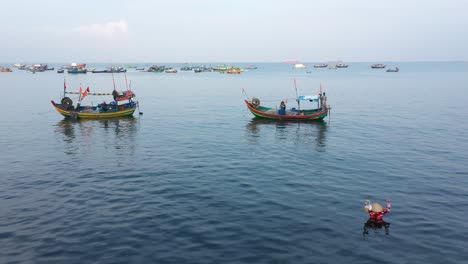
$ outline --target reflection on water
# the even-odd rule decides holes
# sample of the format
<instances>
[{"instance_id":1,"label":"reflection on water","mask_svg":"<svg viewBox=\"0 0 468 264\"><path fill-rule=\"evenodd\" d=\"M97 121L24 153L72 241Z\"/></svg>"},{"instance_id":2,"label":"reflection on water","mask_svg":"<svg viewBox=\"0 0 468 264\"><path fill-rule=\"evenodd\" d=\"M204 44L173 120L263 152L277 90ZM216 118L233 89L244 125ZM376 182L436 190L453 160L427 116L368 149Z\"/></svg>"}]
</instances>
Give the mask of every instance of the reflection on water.
<instances>
[{"instance_id":1,"label":"reflection on water","mask_svg":"<svg viewBox=\"0 0 468 264\"><path fill-rule=\"evenodd\" d=\"M258 118L253 118L246 126L246 130L254 144L258 137L261 137L264 131L267 133L274 133L275 137L275 140L288 140L292 141L296 144L300 144L302 145L311 143L315 144L319 151L323 151L326 146L326 139L327 123L323 121L299 122L277 120L273 120Z\"/></svg>"},{"instance_id":2,"label":"reflection on water","mask_svg":"<svg viewBox=\"0 0 468 264\"><path fill-rule=\"evenodd\" d=\"M61 137L64 144L63 150L65 154L70 155L79 154L78 151L86 151L84 152L94 151L96 147L103 146L104 149L127 150L133 153L135 149L135 136L139 128L138 119L131 117L119 117L121 118L116 118L101 120L80 120L76 121L68 119L64 119L58 122L55 128L55 133Z\"/></svg>"},{"instance_id":3,"label":"reflection on water","mask_svg":"<svg viewBox=\"0 0 468 264\"><path fill-rule=\"evenodd\" d=\"M365 238L369 233L370 230L374 231L375 234L379 233L379 231L383 229L385 233L385 235L389 235L390 222L381 221L377 221L369 219L368 219L366 223L364 224L363 229L363 234Z\"/></svg>"}]
</instances>

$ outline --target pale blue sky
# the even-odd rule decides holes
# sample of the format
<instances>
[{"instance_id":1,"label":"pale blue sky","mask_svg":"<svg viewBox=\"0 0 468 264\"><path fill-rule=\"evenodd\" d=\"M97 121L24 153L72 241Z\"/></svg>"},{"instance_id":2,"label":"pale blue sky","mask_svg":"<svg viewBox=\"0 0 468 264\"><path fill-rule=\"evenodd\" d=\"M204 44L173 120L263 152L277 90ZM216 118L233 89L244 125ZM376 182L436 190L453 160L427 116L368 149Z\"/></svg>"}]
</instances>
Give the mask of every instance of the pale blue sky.
<instances>
[{"instance_id":1,"label":"pale blue sky","mask_svg":"<svg viewBox=\"0 0 468 264\"><path fill-rule=\"evenodd\" d=\"M468 0L249 0L161 0L82 0L78 1L56 0L14 0L2 2L0 10L0 62L229 62L278 62L287 60L314 61L423 61L468 60Z\"/></svg>"}]
</instances>

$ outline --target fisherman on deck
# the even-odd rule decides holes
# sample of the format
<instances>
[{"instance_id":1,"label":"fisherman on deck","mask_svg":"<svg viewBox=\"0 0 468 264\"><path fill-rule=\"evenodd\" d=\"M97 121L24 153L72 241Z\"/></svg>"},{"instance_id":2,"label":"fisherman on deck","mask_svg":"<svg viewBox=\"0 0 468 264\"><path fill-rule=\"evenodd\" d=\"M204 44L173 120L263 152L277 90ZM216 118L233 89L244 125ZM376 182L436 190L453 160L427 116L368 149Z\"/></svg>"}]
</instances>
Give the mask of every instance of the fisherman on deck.
<instances>
[{"instance_id":1,"label":"fisherman on deck","mask_svg":"<svg viewBox=\"0 0 468 264\"><path fill-rule=\"evenodd\" d=\"M280 107L279 112L278 110L279 115L285 115L286 113L286 105L283 100L282 102L281 100Z\"/></svg>"},{"instance_id":2,"label":"fisherman on deck","mask_svg":"<svg viewBox=\"0 0 468 264\"><path fill-rule=\"evenodd\" d=\"M115 101L119 95L120 94L116 91L118 90L113 90L112 94L114 99Z\"/></svg>"},{"instance_id":3,"label":"fisherman on deck","mask_svg":"<svg viewBox=\"0 0 468 264\"><path fill-rule=\"evenodd\" d=\"M325 92L322 93L324 94L319 94L320 102L322 110L323 109L327 109L327 98Z\"/></svg>"}]
</instances>

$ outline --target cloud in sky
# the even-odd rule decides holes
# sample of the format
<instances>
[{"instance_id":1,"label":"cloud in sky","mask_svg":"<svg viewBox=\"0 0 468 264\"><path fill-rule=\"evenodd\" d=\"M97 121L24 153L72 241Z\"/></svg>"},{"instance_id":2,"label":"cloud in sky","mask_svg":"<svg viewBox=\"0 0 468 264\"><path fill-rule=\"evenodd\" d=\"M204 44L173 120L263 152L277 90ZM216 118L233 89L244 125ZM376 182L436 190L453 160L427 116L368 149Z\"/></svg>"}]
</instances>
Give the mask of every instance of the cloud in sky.
<instances>
[{"instance_id":1,"label":"cloud in sky","mask_svg":"<svg viewBox=\"0 0 468 264\"><path fill-rule=\"evenodd\" d=\"M292 1L270 0L246 0L228 1L200 0L196 1L112 0L112 13L108 1L81 0L86 4L76 5L63 5L57 0L48 0L44 2L58 2L43 9L44 1L31 1L25 9L23 1L4 1L0 10L0 50L7 51L0 54L0 61L15 61L19 58L29 58L36 61L49 61L53 57L60 61L68 58L87 59L94 61L106 61L110 58L124 60L175 61L281 61L285 59L297 59L303 61L325 61L335 59L347 61L412 60L442 60L467 59L468 49L468 5L464 4L465 0L397 0L387 1L365 0L352 1L346 0L296 0Z\"/></svg>"},{"instance_id":2,"label":"cloud in sky","mask_svg":"<svg viewBox=\"0 0 468 264\"><path fill-rule=\"evenodd\" d=\"M127 37L129 32L128 29L128 23L124 20L120 20L120 21L104 23L102 24L96 24L84 25L76 27L75 30L86 36L90 36L102 38L102 37L109 38L123 38Z\"/></svg>"}]
</instances>

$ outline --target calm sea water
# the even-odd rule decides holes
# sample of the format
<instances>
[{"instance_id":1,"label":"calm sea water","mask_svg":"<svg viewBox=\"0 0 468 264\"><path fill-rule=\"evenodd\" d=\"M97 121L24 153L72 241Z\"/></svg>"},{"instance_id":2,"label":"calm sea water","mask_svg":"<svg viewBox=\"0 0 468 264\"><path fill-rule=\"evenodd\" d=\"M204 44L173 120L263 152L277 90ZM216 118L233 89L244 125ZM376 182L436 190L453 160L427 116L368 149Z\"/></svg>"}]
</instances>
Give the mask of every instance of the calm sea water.
<instances>
[{"instance_id":1,"label":"calm sea water","mask_svg":"<svg viewBox=\"0 0 468 264\"><path fill-rule=\"evenodd\" d=\"M113 88L111 74L68 75L51 72L32 74L21 71L0 74L3 113L0 117L0 169L0 263L437 263L464 263L468 257L468 227L466 220L468 209L468 63L388 63L401 69L397 74L369 68L370 63L351 63L349 68L336 70L320 69L293 70L289 64L256 64L259 68L236 76L211 73L180 72L176 74L128 72L127 77L140 102L142 117L76 122L65 120L53 109L50 100L59 100L65 75L69 90L77 91L80 84L94 92L110 92ZM294 79L299 94L315 94L321 83L332 108L330 117L320 123L296 123L255 120L244 104L242 90L273 105L295 96ZM384 218L390 224L389 229L364 227L368 218L363 209L364 200L382 203L388 198L393 201L393 211ZM125 87L124 75L115 74L116 85L121 89ZM107 98L88 97L86 102L96 104Z\"/></svg>"}]
</instances>

